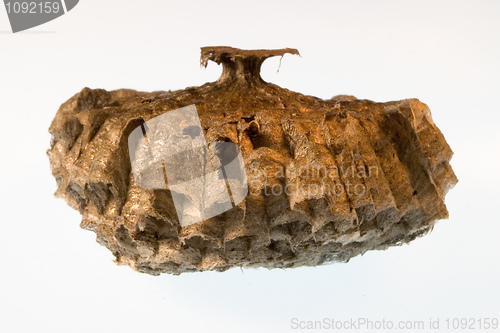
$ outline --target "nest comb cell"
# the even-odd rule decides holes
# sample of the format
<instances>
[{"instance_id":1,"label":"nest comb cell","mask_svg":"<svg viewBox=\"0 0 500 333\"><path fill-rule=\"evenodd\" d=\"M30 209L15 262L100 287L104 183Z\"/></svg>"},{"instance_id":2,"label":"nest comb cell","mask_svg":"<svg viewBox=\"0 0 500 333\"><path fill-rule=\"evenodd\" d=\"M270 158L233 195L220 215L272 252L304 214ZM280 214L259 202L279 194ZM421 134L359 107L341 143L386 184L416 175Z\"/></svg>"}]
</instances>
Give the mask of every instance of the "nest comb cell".
<instances>
[{"instance_id":1,"label":"nest comb cell","mask_svg":"<svg viewBox=\"0 0 500 333\"><path fill-rule=\"evenodd\" d=\"M95 232L99 243L107 247L115 255L117 263L128 265L138 271L155 275L165 272L175 274L208 270L223 271L233 267L287 268L345 261L369 250L382 250L411 241L429 232L437 220L449 217L443 196L458 181L449 163L453 153L433 121L428 106L416 99L380 103L342 95L326 100L294 92L264 81L260 75L261 64L268 57L299 53L294 49L264 50L244 50L228 47L202 47L201 63L206 66L209 60L222 65L222 75L217 81L176 91L141 92L125 89L111 91L85 88L61 105L50 127L52 138L48 152L52 170L58 186L56 194L82 214L81 227Z\"/></svg>"}]
</instances>

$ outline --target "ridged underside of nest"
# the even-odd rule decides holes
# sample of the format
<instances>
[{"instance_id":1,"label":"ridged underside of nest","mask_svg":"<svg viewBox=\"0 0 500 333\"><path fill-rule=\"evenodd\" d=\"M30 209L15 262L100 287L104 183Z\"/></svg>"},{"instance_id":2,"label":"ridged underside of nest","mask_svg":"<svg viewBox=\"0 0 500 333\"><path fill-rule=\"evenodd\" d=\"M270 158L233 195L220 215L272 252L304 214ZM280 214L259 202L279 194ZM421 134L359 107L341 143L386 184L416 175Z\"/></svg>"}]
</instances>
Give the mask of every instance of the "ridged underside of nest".
<instances>
[{"instance_id":1,"label":"ridged underside of nest","mask_svg":"<svg viewBox=\"0 0 500 333\"><path fill-rule=\"evenodd\" d=\"M457 181L449 162L453 154L438 128L434 125L427 106L415 99L381 103L341 96L326 100L297 93L263 81L256 73L251 80L239 76L231 49L204 49L204 58L225 64L223 76L216 82L177 91L141 92L123 89L112 91L85 88L61 106L50 128L52 139L49 155L53 172L58 184L56 195L63 198L83 215L81 226L96 233L98 242L111 250L119 264L126 264L139 271L151 274L188 272L210 270L223 271L233 267L285 268L347 260L369 250L379 250L409 242L431 230L435 222L448 216L443 196ZM136 184L131 169L127 141L129 133L142 123L166 112L195 104L207 141L228 141L238 144L244 159L250 194L232 210L202 222L186 226L180 226L169 190L143 189ZM276 54L253 53L259 68L263 59ZM319 172L303 172L312 168Z\"/></svg>"}]
</instances>

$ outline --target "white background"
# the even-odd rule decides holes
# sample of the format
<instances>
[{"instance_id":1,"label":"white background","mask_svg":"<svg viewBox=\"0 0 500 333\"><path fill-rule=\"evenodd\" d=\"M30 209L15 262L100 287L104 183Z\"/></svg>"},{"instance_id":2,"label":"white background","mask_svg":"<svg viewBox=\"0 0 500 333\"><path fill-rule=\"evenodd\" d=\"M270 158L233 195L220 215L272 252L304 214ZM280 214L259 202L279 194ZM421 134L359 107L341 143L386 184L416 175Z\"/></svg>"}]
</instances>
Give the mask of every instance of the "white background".
<instances>
[{"instance_id":1,"label":"white background","mask_svg":"<svg viewBox=\"0 0 500 333\"><path fill-rule=\"evenodd\" d=\"M0 7L0 86L1 152L0 175L1 201L0 332L292 332L292 318L307 320L366 318L372 320L413 321L439 318L443 330L446 318L471 318L500 317L500 255L499 178L500 152L498 99L500 84L500 1L180 1L82 0L72 11L52 22L12 35L4 7ZM52 195L56 188L46 153L50 140L48 128L60 104L85 87L108 89L131 88L145 91L179 89L216 80L222 70L213 62L203 71L199 65L199 46L225 45L243 48L298 48L302 57L285 55L278 70L279 58L267 60L263 67L263 79L293 90L323 98L345 93L381 102L416 97L430 106L435 121L455 153L452 164L460 183L445 197L451 218L438 222L432 233L407 245L354 258L349 263L287 270L233 270L223 273L210 272L156 277L140 274L127 267L114 265L110 251L96 243L94 234L79 228L80 214Z\"/></svg>"}]
</instances>

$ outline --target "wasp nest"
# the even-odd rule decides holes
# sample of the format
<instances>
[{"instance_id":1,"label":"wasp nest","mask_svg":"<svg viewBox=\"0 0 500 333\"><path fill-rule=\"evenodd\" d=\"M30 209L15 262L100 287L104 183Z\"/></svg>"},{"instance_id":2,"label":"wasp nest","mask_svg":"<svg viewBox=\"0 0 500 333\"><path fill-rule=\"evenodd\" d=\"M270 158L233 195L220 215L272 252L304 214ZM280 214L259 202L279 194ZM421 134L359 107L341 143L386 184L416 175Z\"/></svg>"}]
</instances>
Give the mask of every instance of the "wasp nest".
<instances>
[{"instance_id":1,"label":"wasp nest","mask_svg":"<svg viewBox=\"0 0 500 333\"><path fill-rule=\"evenodd\" d=\"M61 105L50 128L52 139L48 153L58 188L56 194L83 215L81 227L95 232L99 243L109 248L116 257L116 262L153 275L211 270L223 271L235 266L278 268L319 265L328 262L345 261L368 250L379 250L409 242L431 230L436 220L446 218L448 214L444 201L445 194L457 181L449 162L453 152L433 122L428 107L416 99L379 103L347 96L337 96L327 100L300 94L263 81L259 73L262 62L268 57L299 53L293 49L247 51L226 47L204 47L201 53L201 64L207 66L208 59L224 66L218 81L176 91L141 92L125 89L111 91L85 88ZM183 224L170 188L144 188L134 176L129 141L131 133L156 117L187 106L196 106L202 133L208 142L227 142L236 144L243 159L248 195L230 209L196 223ZM178 165L178 170L194 168Z\"/></svg>"}]
</instances>

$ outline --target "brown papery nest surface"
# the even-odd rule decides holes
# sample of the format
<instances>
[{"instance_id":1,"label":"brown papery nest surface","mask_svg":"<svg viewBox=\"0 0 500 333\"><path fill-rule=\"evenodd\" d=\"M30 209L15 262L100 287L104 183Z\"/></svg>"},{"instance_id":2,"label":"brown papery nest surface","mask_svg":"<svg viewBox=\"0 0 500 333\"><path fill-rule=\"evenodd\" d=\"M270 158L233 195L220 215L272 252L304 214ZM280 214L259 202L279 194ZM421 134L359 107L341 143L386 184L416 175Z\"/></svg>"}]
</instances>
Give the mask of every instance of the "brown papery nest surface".
<instances>
[{"instance_id":1,"label":"brown papery nest surface","mask_svg":"<svg viewBox=\"0 0 500 333\"><path fill-rule=\"evenodd\" d=\"M449 217L443 196L458 181L449 163L453 153L433 121L428 106L416 99L380 103L342 95L326 100L294 92L264 81L259 74L262 62L268 57L299 53L294 49L268 50L242 50L229 47L203 47L201 51L201 62L205 67L209 60L223 65L222 76L215 82L175 91L140 92L126 88L112 91L85 88L62 104L51 125L52 140L48 154L58 186L56 194L82 214L81 227L96 232L98 242L111 250L118 264L125 264L141 272L157 275L163 272L176 274L207 270L224 271L235 266L278 268L318 265L331 262L344 262L369 250L382 250L409 242L431 230L437 220ZM248 184L248 196L231 210L198 223L181 226L169 189L145 189L137 185L132 172L127 139L133 129L161 114L195 104L207 142L222 141L238 144L243 157Z\"/></svg>"}]
</instances>

